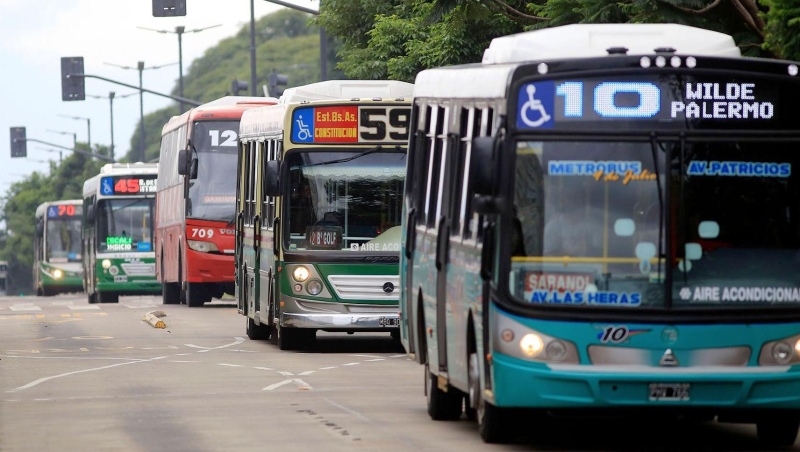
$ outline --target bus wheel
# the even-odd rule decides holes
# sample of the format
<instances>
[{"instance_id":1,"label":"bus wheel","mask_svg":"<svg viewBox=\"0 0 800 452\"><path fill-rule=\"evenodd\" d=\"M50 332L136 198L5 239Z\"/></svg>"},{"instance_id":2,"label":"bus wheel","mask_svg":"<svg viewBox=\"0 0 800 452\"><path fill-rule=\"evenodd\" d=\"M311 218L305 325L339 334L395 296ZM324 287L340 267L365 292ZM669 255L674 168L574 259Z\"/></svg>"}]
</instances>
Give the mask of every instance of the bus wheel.
<instances>
[{"instance_id":1,"label":"bus wheel","mask_svg":"<svg viewBox=\"0 0 800 452\"><path fill-rule=\"evenodd\" d=\"M185 293L186 303L188 307L198 307L203 306L204 302L210 301L210 298L204 289L201 283L187 283L186 294Z\"/></svg>"},{"instance_id":2,"label":"bus wheel","mask_svg":"<svg viewBox=\"0 0 800 452\"><path fill-rule=\"evenodd\" d=\"M178 283L162 283L162 299L164 305L173 304L180 304L180 287Z\"/></svg>"},{"instance_id":3,"label":"bus wheel","mask_svg":"<svg viewBox=\"0 0 800 452\"><path fill-rule=\"evenodd\" d=\"M277 335L277 343L280 350L293 350L298 348L300 340L299 330L290 328L286 328L278 324L276 329Z\"/></svg>"},{"instance_id":4,"label":"bus wheel","mask_svg":"<svg viewBox=\"0 0 800 452\"><path fill-rule=\"evenodd\" d=\"M506 423L507 419L504 419L504 410L486 402L479 396L477 412L478 429L480 435L484 442L489 443L503 443L507 436Z\"/></svg>"},{"instance_id":5,"label":"bus wheel","mask_svg":"<svg viewBox=\"0 0 800 452\"><path fill-rule=\"evenodd\" d=\"M439 388L437 383L438 377L429 371L429 365L425 364L425 371L427 375L425 390L427 398L428 412L432 420L456 420L460 418L462 411L463 398L463 393L451 386L445 391Z\"/></svg>"},{"instance_id":6,"label":"bus wheel","mask_svg":"<svg viewBox=\"0 0 800 452\"><path fill-rule=\"evenodd\" d=\"M261 324L257 326L253 318L246 317L246 333L248 338L252 340L264 340L269 339L270 335L270 329L267 325Z\"/></svg>"},{"instance_id":7,"label":"bus wheel","mask_svg":"<svg viewBox=\"0 0 800 452\"><path fill-rule=\"evenodd\" d=\"M97 303L97 294L95 293L91 293L93 294L88 294L88 302L89 304L93 304Z\"/></svg>"},{"instance_id":8,"label":"bus wheel","mask_svg":"<svg viewBox=\"0 0 800 452\"><path fill-rule=\"evenodd\" d=\"M99 303L119 303L119 295L117 294L108 293L100 292L96 292L96 296Z\"/></svg>"},{"instance_id":9,"label":"bus wheel","mask_svg":"<svg viewBox=\"0 0 800 452\"><path fill-rule=\"evenodd\" d=\"M764 417L756 422L758 439L764 444L775 447L791 446L795 443L800 427L800 418L795 414L783 413Z\"/></svg>"},{"instance_id":10,"label":"bus wheel","mask_svg":"<svg viewBox=\"0 0 800 452\"><path fill-rule=\"evenodd\" d=\"M474 352L469 354L468 365L468 393L466 397L465 410L468 420L477 420L477 404L480 400L481 397L480 392L481 388L480 381L480 370L479 361L477 353Z\"/></svg>"}]
</instances>

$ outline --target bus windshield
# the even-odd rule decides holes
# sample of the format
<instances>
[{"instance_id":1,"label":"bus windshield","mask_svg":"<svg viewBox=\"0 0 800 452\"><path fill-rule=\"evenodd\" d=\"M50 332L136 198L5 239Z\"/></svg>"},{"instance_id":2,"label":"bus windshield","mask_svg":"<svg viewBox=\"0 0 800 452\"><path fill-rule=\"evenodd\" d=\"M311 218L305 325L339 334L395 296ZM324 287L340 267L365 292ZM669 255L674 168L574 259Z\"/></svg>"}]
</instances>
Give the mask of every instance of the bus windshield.
<instances>
[{"instance_id":1,"label":"bus windshield","mask_svg":"<svg viewBox=\"0 0 800 452\"><path fill-rule=\"evenodd\" d=\"M287 186L288 222L284 227L290 232L285 240L284 246L291 250L335 250L393 252L399 251L402 191L405 174L405 152L376 149L347 149L295 152L287 155L286 162L289 168L289 178Z\"/></svg>"},{"instance_id":2,"label":"bus windshield","mask_svg":"<svg viewBox=\"0 0 800 452\"><path fill-rule=\"evenodd\" d=\"M237 137L239 125L239 121L204 121L194 123L193 143L198 163L197 178L189 181L189 196L187 204L187 217L201 219L230 221L234 218L235 204L236 178L231 176L236 174L237 166Z\"/></svg>"},{"instance_id":3,"label":"bus windshield","mask_svg":"<svg viewBox=\"0 0 800 452\"><path fill-rule=\"evenodd\" d=\"M81 222L80 215L76 217L54 218L49 218L47 222L46 241L46 261L53 263L80 262L81 258Z\"/></svg>"},{"instance_id":4,"label":"bus windshield","mask_svg":"<svg viewBox=\"0 0 800 452\"><path fill-rule=\"evenodd\" d=\"M800 209L797 177L792 177L791 166L800 163L800 157L791 152L798 143L763 143L739 141L724 142L518 142L515 190L515 240L512 246L510 291L522 303L533 303L616 308L711 306L766 306L800 302L800 274L796 270L800 260ZM672 273L671 288L665 287L668 264Z\"/></svg>"},{"instance_id":5,"label":"bus windshield","mask_svg":"<svg viewBox=\"0 0 800 452\"><path fill-rule=\"evenodd\" d=\"M97 205L97 246L99 252L152 252L152 239L153 235L152 214L154 203L154 198L138 198L136 199L101 199Z\"/></svg>"}]
</instances>

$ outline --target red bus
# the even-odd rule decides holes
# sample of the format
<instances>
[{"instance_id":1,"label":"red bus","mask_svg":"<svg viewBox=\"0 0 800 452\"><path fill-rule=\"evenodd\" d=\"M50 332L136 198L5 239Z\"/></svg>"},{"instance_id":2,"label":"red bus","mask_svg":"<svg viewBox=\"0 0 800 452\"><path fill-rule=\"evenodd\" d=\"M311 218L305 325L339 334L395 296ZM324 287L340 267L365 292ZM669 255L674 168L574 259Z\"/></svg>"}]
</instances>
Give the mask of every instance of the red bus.
<instances>
[{"instance_id":1,"label":"red bus","mask_svg":"<svg viewBox=\"0 0 800 452\"><path fill-rule=\"evenodd\" d=\"M278 99L268 97L251 97L227 96L194 108L169 120L162 129L156 199L155 242L157 280L162 284L163 304L186 304L190 307L201 306L212 299L234 294L234 262L235 204L237 160L237 142L240 118L245 110L278 103Z\"/></svg>"}]
</instances>

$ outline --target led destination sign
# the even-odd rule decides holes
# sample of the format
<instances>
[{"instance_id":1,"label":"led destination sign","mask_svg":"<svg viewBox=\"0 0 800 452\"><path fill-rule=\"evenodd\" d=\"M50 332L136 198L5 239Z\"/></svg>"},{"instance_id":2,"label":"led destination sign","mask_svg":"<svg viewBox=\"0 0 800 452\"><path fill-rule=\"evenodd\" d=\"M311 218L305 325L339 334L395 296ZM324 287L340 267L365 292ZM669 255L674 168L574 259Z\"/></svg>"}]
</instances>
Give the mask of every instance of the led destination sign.
<instances>
[{"instance_id":1,"label":"led destination sign","mask_svg":"<svg viewBox=\"0 0 800 452\"><path fill-rule=\"evenodd\" d=\"M78 205L70 204L68 205L53 205L48 207L47 212L47 218L69 218L82 215L82 206Z\"/></svg>"},{"instance_id":2,"label":"led destination sign","mask_svg":"<svg viewBox=\"0 0 800 452\"><path fill-rule=\"evenodd\" d=\"M408 130L410 119L410 107L398 106L379 106L338 105L333 106L298 108L292 114L292 123L291 138L293 143L323 144L354 143L364 144L373 143L406 143L408 139Z\"/></svg>"},{"instance_id":3,"label":"led destination sign","mask_svg":"<svg viewBox=\"0 0 800 452\"><path fill-rule=\"evenodd\" d=\"M756 77L746 80L737 79L666 76L662 77L631 76L615 78L595 78L540 81L522 84L517 92L516 127L520 130L599 127L608 130L608 122L625 122L625 127L636 129L717 128L794 129L788 107L781 116L781 105L795 105L799 99L787 99L778 95L780 84L772 80L760 80ZM795 87L784 91L793 94L798 91Z\"/></svg>"},{"instance_id":4,"label":"led destination sign","mask_svg":"<svg viewBox=\"0 0 800 452\"><path fill-rule=\"evenodd\" d=\"M102 177L100 183L100 191L103 196L110 196L152 194L156 194L156 175L138 175L134 176L110 176Z\"/></svg>"}]
</instances>

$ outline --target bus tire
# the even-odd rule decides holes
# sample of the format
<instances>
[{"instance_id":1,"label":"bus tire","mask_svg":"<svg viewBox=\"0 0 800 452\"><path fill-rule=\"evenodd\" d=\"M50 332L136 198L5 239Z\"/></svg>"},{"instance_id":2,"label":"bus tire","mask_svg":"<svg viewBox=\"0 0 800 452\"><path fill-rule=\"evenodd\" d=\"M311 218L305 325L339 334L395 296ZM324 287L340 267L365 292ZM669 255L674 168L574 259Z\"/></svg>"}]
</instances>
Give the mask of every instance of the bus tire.
<instances>
[{"instance_id":1,"label":"bus tire","mask_svg":"<svg viewBox=\"0 0 800 452\"><path fill-rule=\"evenodd\" d=\"M426 382L426 393L428 409L428 413L433 420L456 420L461 417L463 405L464 395L454 387L450 386L447 391L440 389L437 383L438 377L431 372L428 365L426 363L425 370L427 375Z\"/></svg>"},{"instance_id":2,"label":"bus tire","mask_svg":"<svg viewBox=\"0 0 800 452\"><path fill-rule=\"evenodd\" d=\"M96 292L96 296L99 303L119 303L119 296L118 294L103 292Z\"/></svg>"},{"instance_id":3,"label":"bus tire","mask_svg":"<svg viewBox=\"0 0 800 452\"><path fill-rule=\"evenodd\" d=\"M507 434L506 422L508 420L504 418L504 410L484 401L481 396L478 402L477 417L479 434L485 443L502 443L506 440Z\"/></svg>"},{"instance_id":4,"label":"bus tire","mask_svg":"<svg viewBox=\"0 0 800 452\"><path fill-rule=\"evenodd\" d=\"M254 319L246 316L246 333L248 338L252 340L266 340L270 338L270 329L267 325L261 324L256 324Z\"/></svg>"},{"instance_id":5,"label":"bus tire","mask_svg":"<svg viewBox=\"0 0 800 452\"><path fill-rule=\"evenodd\" d=\"M772 415L759 419L756 423L757 435L760 442L771 447L783 447L793 445L796 441L800 424L800 418L797 414L783 413Z\"/></svg>"},{"instance_id":6,"label":"bus tire","mask_svg":"<svg viewBox=\"0 0 800 452\"><path fill-rule=\"evenodd\" d=\"M480 368L478 356L476 352L469 353L468 362L468 393L466 397L465 410L468 420L477 421L477 404L481 400Z\"/></svg>"},{"instance_id":7,"label":"bus tire","mask_svg":"<svg viewBox=\"0 0 800 452\"><path fill-rule=\"evenodd\" d=\"M97 302L97 294L95 293L91 293L87 295L89 305L90 304L96 304Z\"/></svg>"},{"instance_id":8,"label":"bus tire","mask_svg":"<svg viewBox=\"0 0 800 452\"><path fill-rule=\"evenodd\" d=\"M162 253L161 262L161 277L163 282L162 285L162 304L166 305L173 304L180 304L180 287L179 283L169 283L165 281L164 264L164 257Z\"/></svg>"},{"instance_id":9,"label":"bus tire","mask_svg":"<svg viewBox=\"0 0 800 452\"><path fill-rule=\"evenodd\" d=\"M295 328L286 328L279 325L277 327L277 342L280 350L296 350L302 347L306 341L303 340L308 338L306 331ZM315 331L311 330L314 336L315 338Z\"/></svg>"},{"instance_id":10,"label":"bus tire","mask_svg":"<svg viewBox=\"0 0 800 452\"><path fill-rule=\"evenodd\" d=\"M201 283L188 283L187 281L185 295L186 303L188 307L199 307L208 301L210 301L210 297L206 292Z\"/></svg>"}]
</instances>

